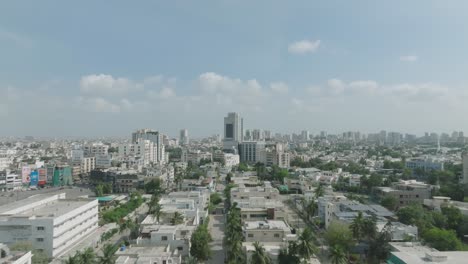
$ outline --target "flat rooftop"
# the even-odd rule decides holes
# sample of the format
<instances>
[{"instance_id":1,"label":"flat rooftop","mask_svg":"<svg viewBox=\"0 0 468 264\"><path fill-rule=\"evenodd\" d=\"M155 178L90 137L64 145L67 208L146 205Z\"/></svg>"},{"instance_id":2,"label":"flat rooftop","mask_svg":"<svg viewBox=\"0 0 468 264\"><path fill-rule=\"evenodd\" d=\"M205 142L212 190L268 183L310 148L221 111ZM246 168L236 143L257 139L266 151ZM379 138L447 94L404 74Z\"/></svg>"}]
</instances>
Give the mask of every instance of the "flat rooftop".
<instances>
[{"instance_id":1,"label":"flat rooftop","mask_svg":"<svg viewBox=\"0 0 468 264\"><path fill-rule=\"evenodd\" d=\"M248 230L263 229L274 230L272 229L279 230L277 229L284 230L290 230L289 228L284 221L274 220L268 220L266 221L249 221L244 224L244 228Z\"/></svg>"},{"instance_id":2,"label":"flat rooftop","mask_svg":"<svg viewBox=\"0 0 468 264\"><path fill-rule=\"evenodd\" d=\"M426 264L431 263L454 264L467 264L468 252L466 251L448 251L440 252L435 249L424 246L418 243L399 242L389 243L394 250L390 251L393 256L390 257L390 263L400 263L395 257L407 264ZM438 261L432 261L428 259L428 255L432 255L438 257L442 257L445 259Z\"/></svg>"},{"instance_id":3,"label":"flat rooftop","mask_svg":"<svg viewBox=\"0 0 468 264\"><path fill-rule=\"evenodd\" d=\"M74 209L78 208L87 204L91 201L89 200L82 200L84 201L74 200L62 199L55 201L43 206L27 210L15 215L18 216L25 216L48 217L57 217L65 214L69 212Z\"/></svg>"}]
</instances>

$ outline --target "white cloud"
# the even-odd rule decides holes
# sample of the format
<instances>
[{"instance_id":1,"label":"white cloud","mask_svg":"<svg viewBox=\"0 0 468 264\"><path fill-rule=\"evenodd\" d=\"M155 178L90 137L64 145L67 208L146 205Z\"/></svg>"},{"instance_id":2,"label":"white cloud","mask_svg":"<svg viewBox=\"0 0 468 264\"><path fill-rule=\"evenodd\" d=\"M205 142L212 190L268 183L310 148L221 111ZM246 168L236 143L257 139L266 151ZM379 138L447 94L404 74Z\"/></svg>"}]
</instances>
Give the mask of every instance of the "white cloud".
<instances>
[{"instance_id":1,"label":"white cloud","mask_svg":"<svg viewBox=\"0 0 468 264\"><path fill-rule=\"evenodd\" d=\"M288 85L282 82L275 82L270 84L270 88L273 92L281 94L287 94L289 90L289 89Z\"/></svg>"},{"instance_id":2,"label":"white cloud","mask_svg":"<svg viewBox=\"0 0 468 264\"><path fill-rule=\"evenodd\" d=\"M288 46L288 50L290 53L297 54L312 53L317 51L322 41L318 40L311 40L313 41L307 40L301 40L303 41L299 41L292 43Z\"/></svg>"},{"instance_id":3,"label":"white cloud","mask_svg":"<svg viewBox=\"0 0 468 264\"><path fill-rule=\"evenodd\" d=\"M339 95L343 93L346 85L345 84L344 82L338 79L329 79L327 83L327 92L331 94L332 95Z\"/></svg>"},{"instance_id":4,"label":"white cloud","mask_svg":"<svg viewBox=\"0 0 468 264\"><path fill-rule=\"evenodd\" d=\"M399 84L386 87L386 91L391 95L400 98L404 98L408 99L412 101L432 101L432 100L444 98L449 95L449 88L436 84L432 83L416 84L411 84L405 83L403 84Z\"/></svg>"},{"instance_id":5,"label":"white cloud","mask_svg":"<svg viewBox=\"0 0 468 264\"><path fill-rule=\"evenodd\" d=\"M103 98L97 97L88 98L82 97L78 97L76 101L78 106L79 107L85 111L101 113L117 113L121 111L121 107L119 105L112 103L107 100Z\"/></svg>"},{"instance_id":6,"label":"white cloud","mask_svg":"<svg viewBox=\"0 0 468 264\"><path fill-rule=\"evenodd\" d=\"M404 55L406 56L401 56L400 59L400 61L407 62L415 62L419 59L418 56L414 55Z\"/></svg>"},{"instance_id":7,"label":"white cloud","mask_svg":"<svg viewBox=\"0 0 468 264\"><path fill-rule=\"evenodd\" d=\"M348 88L349 92L353 93L364 94L372 94L376 92L377 92L379 86L377 82L369 80L364 80L366 81L355 81L351 82L348 84Z\"/></svg>"},{"instance_id":8,"label":"white cloud","mask_svg":"<svg viewBox=\"0 0 468 264\"><path fill-rule=\"evenodd\" d=\"M80 81L80 89L82 93L86 95L103 96L121 96L126 94L132 91L139 91L143 90L143 85L134 83L130 80L126 78L115 78L111 75L101 74L97 75L93 74L91 75L83 76Z\"/></svg>"}]
</instances>

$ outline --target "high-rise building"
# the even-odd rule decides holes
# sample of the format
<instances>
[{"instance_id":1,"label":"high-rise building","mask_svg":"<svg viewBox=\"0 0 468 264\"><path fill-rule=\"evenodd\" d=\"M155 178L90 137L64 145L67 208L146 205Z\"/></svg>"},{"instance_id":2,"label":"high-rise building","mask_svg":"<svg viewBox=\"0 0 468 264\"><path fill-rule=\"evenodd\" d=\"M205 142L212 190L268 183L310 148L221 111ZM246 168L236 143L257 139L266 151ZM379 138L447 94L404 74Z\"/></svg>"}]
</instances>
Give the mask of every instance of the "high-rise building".
<instances>
[{"instance_id":1,"label":"high-rise building","mask_svg":"<svg viewBox=\"0 0 468 264\"><path fill-rule=\"evenodd\" d=\"M238 113L230 112L232 113L228 113L228 116L224 118L224 133L223 150L226 152L237 152L238 148L238 144L243 141L243 120Z\"/></svg>"},{"instance_id":2,"label":"high-rise building","mask_svg":"<svg viewBox=\"0 0 468 264\"><path fill-rule=\"evenodd\" d=\"M180 141L179 139L180 145L188 145L189 143L189 138L188 131L187 129L183 129L181 130L180 131Z\"/></svg>"},{"instance_id":3,"label":"high-rise building","mask_svg":"<svg viewBox=\"0 0 468 264\"><path fill-rule=\"evenodd\" d=\"M163 136L160 132L148 129L143 129L139 130L135 131L137 132L132 133L132 142L133 144L137 144L140 140L148 140L155 144L156 151L156 157L155 162L158 163L165 163L165 147L163 141Z\"/></svg>"},{"instance_id":4,"label":"high-rise building","mask_svg":"<svg viewBox=\"0 0 468 264\"><path fill-rule=\"evenodd\" d=\"M266 164L266 161L265 142L259 141L252 141L250 142L243 142L239 144L239 149L240 161L249 163L254 164L258 162Z\"/></svg>"},{"instance_id":5,"label":"high-rise building","mask_svg":"<svg viewBox=\"0 0 468 264\"><path fill-rule=\"evenodd\" d=\"M468 152L464 152L462 155L463 172L463 176L462 183L467 184L468 184Z\"/></svg>"},{"instance_id":6,"label":"high-rise building","mask_svg":"<svg viewBox=\"0 0 468 264\"><path fill-rule=\"evenodd\" d=\"M301 139L305 141L309 140L309 131L305 130L304 129L301 133Z\"/></svg>"},{"instance_id":7,"label":"high-rise building","mask_svg":"<svg viewBox=\"0 0 468 264\"><path fill-rule=\"evenodd\" d=\"M252 132L252 140L255 141L259 141L263 140L263 135L262 130L258 129L254 129Z\"/></svg>"}]
</instances>

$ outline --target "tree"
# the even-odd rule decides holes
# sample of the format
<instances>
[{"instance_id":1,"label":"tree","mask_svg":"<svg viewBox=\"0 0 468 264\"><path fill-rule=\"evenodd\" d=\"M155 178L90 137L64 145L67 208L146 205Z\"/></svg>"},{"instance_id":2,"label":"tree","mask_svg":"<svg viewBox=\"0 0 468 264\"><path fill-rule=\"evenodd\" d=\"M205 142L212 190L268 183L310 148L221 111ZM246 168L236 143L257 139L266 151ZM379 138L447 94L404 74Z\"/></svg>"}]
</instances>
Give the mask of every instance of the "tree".
<instances>
[{"instance_id":1,"label":"tree","mask_svg":"<svg viewBox=\"0 0 468 264\"><path fill-rule=\"evenodd\" d=\"M318 206L316 200L314 199L312 199L307 202L305 199L303 204L304 208L303 209L305 210L307 218L310 222L313 217L314 217L318 210Z\"/></svg>"},{"instance_id":2,"label":"tree","mask_svg":"<svg viewBox=\"0 0 468 264\"><path fill-rule=\"evenodd\" d=\"M99 263L102 264L115 264L117 257L115 254L118 248L115 246L111 244L107 244L103 246L102 251L102 256L99 257Z\"/></svg>"},{"instance_id":3,"label":"tree","mask_svg":"<svg viewBox=\"0 0 468 264\"><path fill-rule=\"evenodd\" d=\"M289 241L288 246L287 248L282 248L278 256L278 263L281 264L299 264L301 261L297 253L298 251L297 241Z\"/></svg>"},{"instance_id":4,"label":"tree","mask_svg":"<svg viewBox=\"0 0 468 264\"><path fill-rule=\"evenodd\" d=\"M449 229L456 230L458 229L463 220L463 216L460 210L460 209L457 208L453 206L446 206L441 208L442 214L446 216L447 218L447 226Z\"/></svg>"},{"instance_id":5,"label":"tree","mask_svg":"<svg viewBox=\"0 0 468 264\"><path fill-rule=\"evenodd\" d=\"M367 240L368 241L375 239L375 238L377 235L377 220L376 216L372 216L364 219L362 227L363 231L363 235Z\"/></svg>"},{"instance_id":6,"label":"tree","mask_svg":"<svg viewBox=\"0 0 468 264\"><path fill-rule=\"evenodd\" d=\"M203 225L198 226L194 233L193 233L191 238L190 241L191 243L190 254L199 261L206 261L210 259L212 254L211 249L209 244L212 240L211 235L210 235L207 227L206 224L201 224Z\"/></svg>"},{"instance_id":7,"label":"tree","mask_svg":"<svg viewBox=\"0 0 468 264\"><path fill-rule=\"evenodd\" d=\"M301 234L298 239L297 248L298 253L301 258L307 261L311 258L316 251L316 248L313 242L314 240L314 236L311 229L307 227L308 228L305 228Z\"/></svg>"},{"instance_id":8,"label":"tree","mask_svg":"<svg viewBox=\"0 0 468 264\"><path fill-rule=\"evenodd\" d=\"M95 193L96 197L102 197L104 194L103 190L103 186L102 184L98 184L95 188Z\"/></svg>"},{"instance_id":9,"label":"tree","mask_svg":"<svg viewBox=\"0 0 468 264\"><path fill-rule=\"evenodd\" d=\"M347 263L347 259L345 250L340 246L339 245L335 245L330 248L329 257L331 261L332 264L345 264Z\"/></svg>"},{"instance_id":10,"label":"tree","mask_svg":"<svg viewBox=\"0 0 468 264\"><path fill-rule=\"evenodd\" d=\"M392 211L396 210L398 206L398 201L395 197L391 196L385 196L381 201L381 205L388 209Z\"/></svg>"},{"instance_id":11,"label":"tree","mask_svg":"<svg viewBox=\"0 0 468 264\"><path fill-rule=\"evenodd\" d=\"M255 264L270 264L272 263L271 259L267 254L264 247L257 241L253 243L254 249L253 253L252 254L250 263Z\"/></svg>"},{"instance_id":12,"label":"tree","mask_svg":"<svg viewBox=\"0 0 468 264\"><path fill-rule=\"evenodd\" d=\"M386 260L390 251L390 248L389 243L391 240L391 222L389 221L384 227L381 232L377 234L376 238L370 240L369 243L369 252L368 256L370 261L368 262L371 263L380 263L381 260Z\"/></svg>"},{"instance_id":13,"label":"tree","mask_svg":"<svg viewBox=\"0 0 468 264\"><path fill-rule=\"evenodd\" d=\"M461 250L462 246L461 241L457 237L453 230L448 230L440 229L435 227L426 231L423 235L423 239L432 247L438 250L443 251L452 251Z\"/></svg>"},{"instance_id":14,"label":"tree","mask_svg":"<svg viewBox=\"0 0 468 264\"><path fill-rule=\"evenodd\" d=\"M362 212L360 212L362 211L358 212L358 216L353 220L349 227L350 227L351 230L353 235L359 243L364 235L364 220Z\"/></svg>"},{"instance_id":15,"label":"tree","mask_svg":"<svg viewBox=\"0 0 468 264\"><path fill-rule=\"evenodd\" d=\"M170 221L172 225L178 225L183 223L184 221L184 217L181 213L177 212L175 212L171 220Z\"/></svg>"},{"instance_id":16,"label":"tree","mask_svg":"<svg viewBox=\"0 0 468 264\"><path fill-rule=\"evenodd\" d=\"M350 248L353 244L353 237L352 233L347 225L336 221L332 221L334 222L331 222L325 234L325 241L326 239L328 245L332 247L338 245L336 246L340 246L343 250L349 250Z\"/></svg>"},{"instance_id":17,"label":"tree","mask_svg":"<svg viewBox=\"0 0 468 264\"><path fill-rule=\"evenodd\" d=\"M83 264L92 264L96 263L96 255L92 248L88 248L80 254L80 258Z\"/></svg>"},{"instance_id":18,"label":"tree","mask_svg":"<svg viewBox=\"0 0 468 264\"><path fill-rule=\"evenodd\" d=\"M148 194L158 195L158 196L162 194L163 192L163 190L161 185L161 181L158 177L157 179L154 179L144 185L145 192Z\"/></svg>"},{"instance_id":19,"label":"tree","mask_svg":"<svg viewBox=\"0 0 468 264\"><path fill-rule=\"evenodd\" d=\"M79 256L78 258L76 254L75 256L69 256L67 260L63 261L64 264L81 264L81 262L79 258Z\"/></svg>"},{"instance_id":20,"label":"tree","mask_svg":"<svg viewBox=\"0 0 468 264\"><path fill-rule=\"evenodd\" d=\"M130 219L123 220L122 218L122 220L119 224L119 232L120 234L124 233L127 229L129 230L133 230L135 227L136 226L134 222Z\"/></svg>"}]
</instances>

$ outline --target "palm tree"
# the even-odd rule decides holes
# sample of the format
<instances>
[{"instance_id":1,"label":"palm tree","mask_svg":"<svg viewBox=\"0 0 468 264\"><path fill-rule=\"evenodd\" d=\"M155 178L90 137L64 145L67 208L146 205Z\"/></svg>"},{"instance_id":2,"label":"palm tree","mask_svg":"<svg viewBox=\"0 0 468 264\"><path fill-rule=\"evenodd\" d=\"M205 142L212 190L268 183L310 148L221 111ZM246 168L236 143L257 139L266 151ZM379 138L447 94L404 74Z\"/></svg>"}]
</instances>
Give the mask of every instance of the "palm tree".
<instances>
[{"instance_id":1,"label":"palm tree","mask_svg":"<svg viewBox=\"0 0 468 264\"><path fill-rule=\"evenodd\" d=\"M127 229L130 230L134 229L136 225L135 224L131 219L124 220L120 222L122 223L119 224L119 234L120 234L124 233Z\"/></svg>"},{"instance_id":2,"label":"palm tree","mask_svg":"<svg viewBox=\"0 0 468 264\"><path fill-rule=\"evenodd\" d=\"M154 210L153 213L156 217L156 219L158 223L160 222L160 218L163 214L162 209L163 209L161 203L160 205L159 203L155 205L153 209Z\"/></svg>"},{"instance_id":3,"label":"palm tree","mask_svg":"<svg viewBox=\"0 0 468 264\"><path fill-rule=\"evenodd\" d=\"M99 257L99 263L102 264L115 264L117 257L115 254L117 250L117 247L113 245L109 244L107 244L102 248L103 256Z\"/></svg>"},{"instance_id":4,"label":"palm tree","mask_svg":"<svg viewBox=\"0 0 468 264\"><path fill-rule=\"evenodd\" d=\"M92 248L87 248L84 252L80 254L80 258L82 263L84 264L84 263L88 264L92 264L96 263L96 255Z\"/></svg>"},{"instance_id":5,"label":"palm tree","mask_svg":"<svg viewBox=\"0 0 468 264\"><path fill-rule=\"evenodd\" d=\"M354 237L360 242L362 237L364 233L364 220L362 212L359 212L357 217L353 220L350 226L350 228L352 232Z\"/></svg>"},{"instance_id":6,"label":"palm tree","mask_svg":"<svg viewBox=\"0 0 468 264\"><path fill-rule=\"evenodd\" d=\"M377 235L377 228L376 224L377 220L375 216L372 216L374 217L364 219L363 224L363 232L367 238L369 240L370 240L374 239Z\"/></svg>"},{"instance_id":7,"label":"palm tree","mask_svg":"<svg viewBox=\"0 0 468 264\"><path fill-rule=\"evenodd\" d=\"M347 262L346 254L345 252L340 246L336 245L330 248L330 250L329 257L331 261L332 264L346 264Z\"/></svg>"},{"instance_id":8,"label":"palm tree","mask_svg":"<svg viewBox=\"0 0 468 264\"><path fill-rule=\"evenodd\" d=\"M311 229L306 227L299 237L297 246L297 250L300 257L306 260L310 259L316 251L316 248L313 242L314 240L314 236Z\"/></svg>"},{"instance_id":9,"label":"palm tree","mask_svg":"<svg viewBox=\"0 0 468 264\"><path fill-rule=\"evenodd\" d=\"M253 245L255 249L253 253L252 254L250 263L255 264L271 264L272 262L270 258L267 254L264 247L257 241L253 243Z\"/></svg>"},{"instance_id":10,"label":"palm tree","mask_svg":"<svg viewBox=\"0 0 468 264\"><path fill-rule=\"evenodd\" d=\"M314 217L317 211L318 207L317 203L315 199L311 199L306 205L305 208L304 208L307 215L307 219L310 221L312 217Z\"/></svg>"},{"instance_id":11,"label":"palm tree","mask_svg":"<svg viewBox=\"0 0 468 264\"><path fill-rule=\"evenodd\" d=\"M177 212L175 212L173 218L171 220L171 224L174 225L182 224L184 221L184 217L181 213Z\"/></svg>"}]
</instances>

